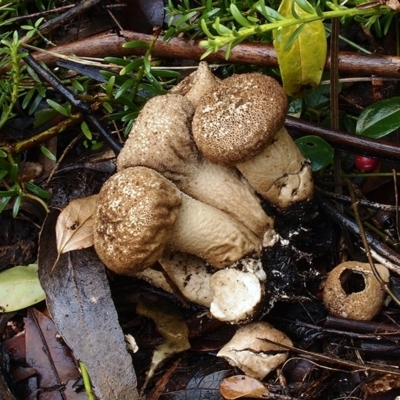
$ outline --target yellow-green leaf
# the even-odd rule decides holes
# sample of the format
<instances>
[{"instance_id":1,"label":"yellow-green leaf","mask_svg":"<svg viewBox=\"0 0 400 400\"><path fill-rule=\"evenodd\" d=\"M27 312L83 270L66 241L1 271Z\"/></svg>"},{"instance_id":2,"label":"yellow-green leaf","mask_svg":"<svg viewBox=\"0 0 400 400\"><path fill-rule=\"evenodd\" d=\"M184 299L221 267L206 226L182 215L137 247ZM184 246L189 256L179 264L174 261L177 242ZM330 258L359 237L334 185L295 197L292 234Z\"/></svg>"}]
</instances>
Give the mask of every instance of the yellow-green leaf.
<instances>
[{"instance_id":1,"label":"yellow-green leaf","mask_svg":"<svg viewBox=\"0 0 400 400\"><path fill-rule=\"evenodd\" d=\"M327 45L325 30L322 21L319 20L308 23L295 25L283 28L279 28L273 31L274 45L277 55L285 92L290 96L301 97L305 91L316 87L320 82L324 66L326 61ZM307 0L302 0L302 8L292 0L283 0L278 10L280 14L287 18L298 17L300 22L302 17L310 16L310 12L307 12L303 9L311 10L312 6L305 1ZM295 15L292 14L294 9Z\"/></svg>"},{"instance_id":2,"label":"yellow-green leaf","mask_svg":"<svg viewBox=\"0 0 400 400\"><path fill-rule=\"evenodd\" d=\"M0 308L2 312L9 312L22 309L37 303L45 299L45 294L40 284L38 277L38 268L37 264L33 264L26 266L17 266L0 273Z\"/></svg>"}]
</instances>

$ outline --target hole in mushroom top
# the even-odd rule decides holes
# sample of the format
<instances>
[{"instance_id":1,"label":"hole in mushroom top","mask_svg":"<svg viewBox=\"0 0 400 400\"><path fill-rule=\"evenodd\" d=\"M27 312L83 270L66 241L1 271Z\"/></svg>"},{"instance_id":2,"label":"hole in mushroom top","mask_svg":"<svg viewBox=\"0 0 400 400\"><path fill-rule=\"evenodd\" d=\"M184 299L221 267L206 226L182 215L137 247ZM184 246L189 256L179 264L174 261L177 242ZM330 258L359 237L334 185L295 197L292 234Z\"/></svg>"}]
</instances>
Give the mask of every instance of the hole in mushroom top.
<instances>
[{"instance_id":1,"label":"hole in mushroom top","mask_svg":"<svg viewBox=\"0 0 400 400\"><path fill-rule=\"evenodd\" d=\"M349 269L345 269L340 276L340 282L343 289L347 295L364 291L366 287L365 282L365 277L363 273Z\"/></svg>"}]
</instances>

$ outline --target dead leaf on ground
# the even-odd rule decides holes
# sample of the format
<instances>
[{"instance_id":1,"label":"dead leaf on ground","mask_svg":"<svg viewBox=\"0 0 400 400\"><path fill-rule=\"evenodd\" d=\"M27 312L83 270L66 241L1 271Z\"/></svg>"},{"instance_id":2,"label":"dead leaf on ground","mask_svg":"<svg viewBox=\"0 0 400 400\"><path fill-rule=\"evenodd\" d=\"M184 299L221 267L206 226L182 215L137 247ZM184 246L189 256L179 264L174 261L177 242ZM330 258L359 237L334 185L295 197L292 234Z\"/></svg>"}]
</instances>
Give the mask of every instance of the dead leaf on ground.
<instances>
[{"instance_id":1,"label":"dead leaf on ground","mask_svg":"<svg viewBox=\"0 0 400 400\"><path fill-rule=\"evenodd\" d=\"M57 330L52 320L37 310L33 308L29 310L25 325L26 361L28 365L35 368L38 376L38 387L39 391L38 400L83 400L88 397L84 391L77 393L73 386L80 377L80 373L67 346L61 341L57 339Z\"/></svg>"},{"instance_id":2,"label":"dead leaf on ground","mask_svg":"<svg viewBox=\"0 0 400 400\"><path fill-rule=\"evenodd\" d=\"M137 306L137 313L152 319L156 325L156 329L163 337L165 341L157 347L154 351L151 365L148 371L145 383L142 388L142 392L149 381L153 376L156 369L167 359L173 355L184 351L190 349L190 344L188 339L189 331L188 327L181 313L171 303L164 299L159 299L155 302L145 298L141 298Z\"/></svg>"},{"instance_id":3,"label":"dead leaf on ground","mask_svg":"<svg viewBox=\"0 0 400 400\"><path fill-rule=\"evenodd\" d=\"M131 357L127 351L123 333L120 327L117 314L112 300L104 265L100 261L93 249L83 249L61 254L53 274L51 270L57 258L57 249L54 234L55 225L58 215L58 211L54 211L48 216L41 233L39 249L39 279L46 293L48 308L60 334L71 349L76 359L83 362L87 366L95 394L100 398L109 400L116 399L137 400L136 377L133 367Z\"/></svg>"},{"instance_id":4,"label":"dead leaf on ground","mask_svg":"<svg viewBox=\"0 0 400 400\"><path fill-rule=\"evenodd\" d=\"M57 249L60 255L61 254L69 251L87 248L93 245L93 234L94 214L98 195L91 196L71 201L60 214L57 220L56 229L57 245Z\"/></svg>"},{"instance_id":5,"label":"dead leaf on ground","mask_svg":"<svg viewBox=\"0 0 400 400\"><path fill-rule=\"evenodd\" d=\"M244 375L235 375L227 378L222 381L220 387L220 392L224 399L231 400L242 398L265 398L265 394L269 392L264 385L258 380Z\"/></svg>"}]
</instances>

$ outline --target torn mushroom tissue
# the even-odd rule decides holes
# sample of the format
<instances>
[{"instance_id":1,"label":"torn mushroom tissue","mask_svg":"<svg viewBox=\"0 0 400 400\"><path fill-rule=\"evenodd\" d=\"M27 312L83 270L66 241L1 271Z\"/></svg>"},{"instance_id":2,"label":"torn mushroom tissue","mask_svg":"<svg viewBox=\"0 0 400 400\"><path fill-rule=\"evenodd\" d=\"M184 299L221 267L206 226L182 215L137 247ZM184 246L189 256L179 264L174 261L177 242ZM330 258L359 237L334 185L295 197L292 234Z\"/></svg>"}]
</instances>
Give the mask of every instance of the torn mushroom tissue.
<instances>
[{"instance_id":1,"label":"torn mushroom tissue","mask_svg":"<svg viewBox=\"0 0 400 400\"><path fill-rule=\"evenodd\" d=\"M312 194L313 187L309 163L302 156L283 127L287 105L286 97L280 85L273 79L260 74L236 75L223 81L216 80L206 63L201 62L197 71L184 80L166 95L157 96L148 101L135 122L125 145L117 159L118 172L102 187L95 216L94 244L99 256L108 267L118 273L141 276L165 288L169 285L161 275L145 272L158 260L179 288L183 288L184 275L171 272L176 268L183 269L182 265L188 263L205 281L199 299L186 293L190 300L209 307L216 318L230 322L244 322L252 319L262 300L264 293L265 276L260 260L262 246L272 246L279 238L274 229L274 220L266 214L261 206L259 195L283 208L297 201L307 200ZM252 295L236 311L234 297L244 291ZM210 265L219 271L210 273ZM279 154L279 168L274 154ZM277 143L285 148L279 149ZM274 149L266 151L269 146Z\"/></svg>"}]
</instances>

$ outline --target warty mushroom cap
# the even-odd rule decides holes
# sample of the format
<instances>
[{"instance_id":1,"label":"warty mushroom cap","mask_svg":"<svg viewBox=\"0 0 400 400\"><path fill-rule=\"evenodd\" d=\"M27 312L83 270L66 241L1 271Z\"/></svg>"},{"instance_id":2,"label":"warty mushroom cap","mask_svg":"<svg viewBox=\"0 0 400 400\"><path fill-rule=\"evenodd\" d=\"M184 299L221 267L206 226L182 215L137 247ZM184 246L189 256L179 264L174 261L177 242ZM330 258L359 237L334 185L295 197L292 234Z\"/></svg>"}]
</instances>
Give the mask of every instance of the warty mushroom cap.
<instances>
[{"instance_id":1,"label":"warty mushroom cap","mask_svg":"<svg viewBox=\"0 0 400 400\"><path fill-rule=\"evenodd\" d=\"M150 99L143 108L134 124L127 140L117 159L117 169L121 170L134 166L143 166L154 169L171 181L183 192L194 198L228 213L246 226L261 238L268 231L273 228L274 220L265 213L255 192L236 169L211 163L199 153L191 135L191 122L194 110L190 102L184 97L178 94L168 94Z\"/></svg>"},{"instance_id":2,"label":"warty mushroom cap","mask_svg":"<svg viewBox=\"0 0 400 400\"><path fill-rule=\"evenodd\" d=\"M311 165L303 156L283 126L287 108L286 96L281 86L273 78L257 73L235 75L226 79L200 99L199 105L196 109L192 122L193 137L200 151L208 158L214 162L237 167L252 187L267 200L281 208L286 208L295 202L309 199L313 192L312 170Z\"/></svg>"},{"instance_id":3,"label":"warty mushroom cap","mask_svg":"<svg viewBox=\"0 0 400 400\"><path fill-rule=\"evenodd\" d=\"M379 312L383 305L385 296L385 292L382 290L381 285L372 272L370 264L351 261L347 261L336 266L329 274L323 290L323 301L325 306L331 314L344 318L348 318L358 320L370 320ZM357 274L363 278L363 289L359 291L346 291L345 289L352 274ZM380 276L385 282L389 281L390 275L389 270L381 264L374 264Z\"/></svg>"},{"instance_id":4,"label":"warty mushroom cap","mask_svg":"<svg viewBox=\"0 0 400 400\"><path fill-rule=\"evenodd\" d=\"M277 344L269 343L266 339L288 346L292 346L291 340L282 332L274 328L266 322L261 321L259 322L253 322L240 327L233 337L227 344L222 347L217 356L225 358L231 365L239 368L247 375L256 379L263 380L269 373L287 360L288 356L288 351Z\"/></svg>"},{"instance_id":5,"label":"warty mushroom cap","mask_svg":"<svg viewBox=\"0 0 400 400\"><path fill-rule=\"evenodd\" d=\"M100 259L111 269L120 274L133 274L148 267L156 262L166 247L199 256L217 268L222 268L248 255L259 256L261 251L261 240L242 224L222 211L194 199L179 191L174 184L155 171L144 167L132 167L120 171L109 179L101 189L95 215L94 244Z\"/></svg>"},{"instance_id":6,"label":"warty mushroom cap","mask_svg":"<svg viewBox=\"0 0 400 400\"><path fill-rule=\"evenodd\" d=\"M259 73L234 75L224 80L217 86L201 98L193 118L193 136L197 146L206 158L216 163L233 166L239 163L250 159L260 152L271 140L273 135L283 126L288 106L286 95L277 81L270 77Z\"/></svg>"}]
</instances>

